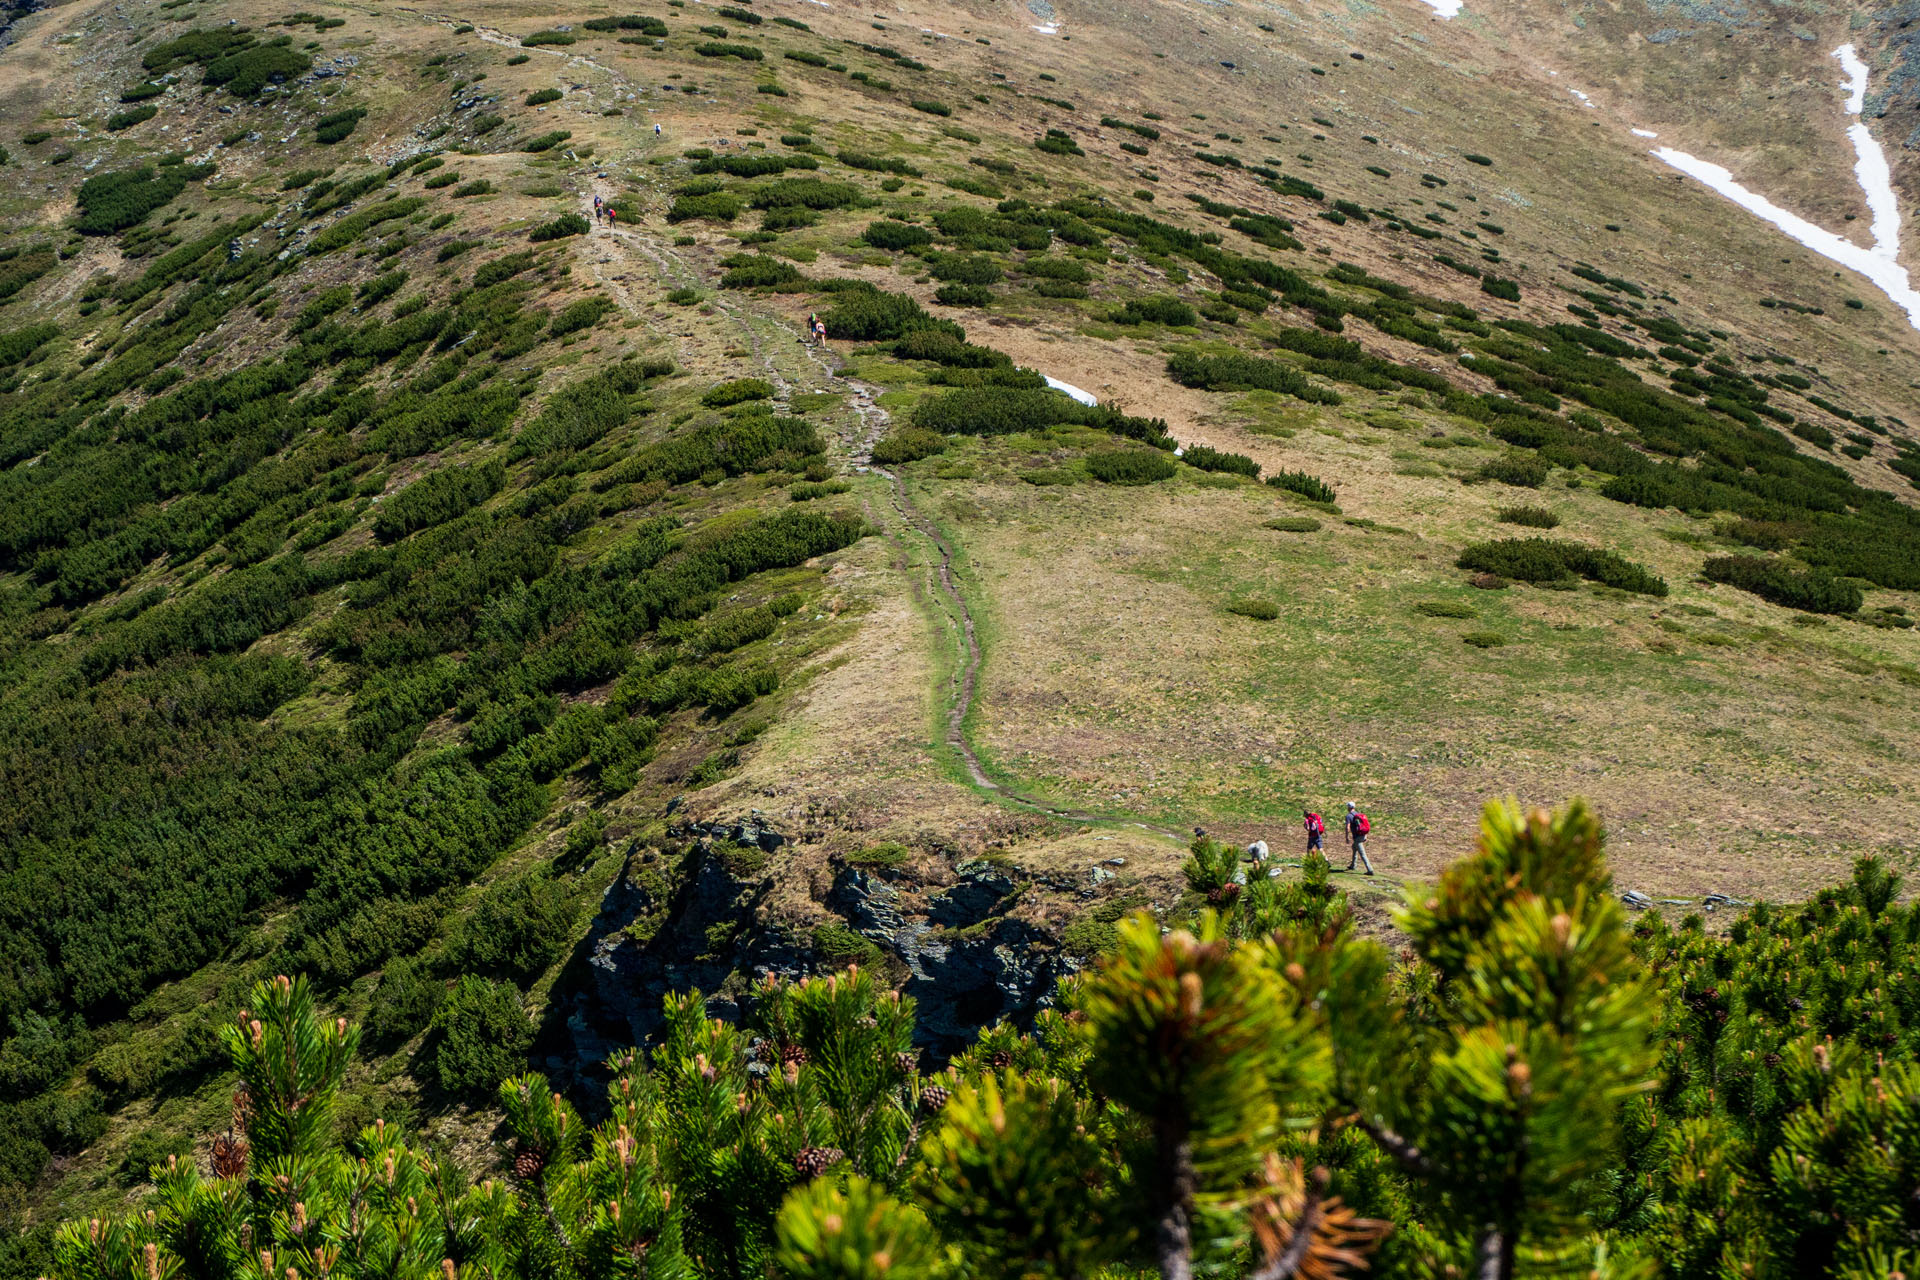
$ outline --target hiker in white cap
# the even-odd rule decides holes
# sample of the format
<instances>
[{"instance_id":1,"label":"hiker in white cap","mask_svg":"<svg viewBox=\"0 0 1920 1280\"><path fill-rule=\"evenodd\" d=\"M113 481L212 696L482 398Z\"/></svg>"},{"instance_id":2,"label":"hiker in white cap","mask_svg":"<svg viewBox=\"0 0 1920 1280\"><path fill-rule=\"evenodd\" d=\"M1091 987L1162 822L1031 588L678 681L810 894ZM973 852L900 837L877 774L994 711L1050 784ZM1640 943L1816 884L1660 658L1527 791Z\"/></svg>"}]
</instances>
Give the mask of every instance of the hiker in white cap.
<instances>
[{"instance_id":1,"label":"hiker in white cap","mask_svg":"<svg viewBox=\"0 0 1920 1280\"><path fill-rule=\"evenodd\" d=\"M1365 866L1365 875L1371 876L1375 874L1365 848L1365 841L1370 833L1371 825L1367 816L1358 810L1355 802L1349 800L1347 804L1346 828L1351 842L1351 853L1348 871L1354 870L1356 862Z\"/></svg>"}]
</instances>

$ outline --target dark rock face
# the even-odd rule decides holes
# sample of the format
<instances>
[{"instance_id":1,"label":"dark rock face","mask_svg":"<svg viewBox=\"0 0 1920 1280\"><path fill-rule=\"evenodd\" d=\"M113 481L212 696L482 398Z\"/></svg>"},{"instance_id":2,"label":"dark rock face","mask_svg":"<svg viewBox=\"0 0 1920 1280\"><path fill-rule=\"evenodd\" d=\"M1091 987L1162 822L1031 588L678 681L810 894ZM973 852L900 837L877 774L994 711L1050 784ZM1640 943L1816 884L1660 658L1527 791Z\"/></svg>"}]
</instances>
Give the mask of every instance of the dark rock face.
<instances>
[{"instance_id":1,"label":"dark rock face","mask_svg":"<svg viewBox=\"0 0 1920 1280\"><path fill-rule=\"evenodd\" d=\"M705 994L709 1016L733 1019L740 1014L736 993L768 974L796 980L822 969L810 936L765 920L761 909L773 885L762 866L790 840L755 815L737 822L677 823L668 835L691 842L682 854L649 856L635 849L604 896L586 944L588 980L566 1025L580 1069L626 1044L644 1044L661 1030L665 996L697 988ZM918 1042L938 1058L959 1052L987 1025L1003 1019L1023 1022L1051 1002L1057 979L1078 967L1044 930L1005 914L1019 901L1023 885L1005 869L979 865L960 868L957 882L928 897L913 877L891 869L841 866L824 902L852 930L897 959L907 975L901 989L918 1003Z\"/></svg>"}]
</instances>

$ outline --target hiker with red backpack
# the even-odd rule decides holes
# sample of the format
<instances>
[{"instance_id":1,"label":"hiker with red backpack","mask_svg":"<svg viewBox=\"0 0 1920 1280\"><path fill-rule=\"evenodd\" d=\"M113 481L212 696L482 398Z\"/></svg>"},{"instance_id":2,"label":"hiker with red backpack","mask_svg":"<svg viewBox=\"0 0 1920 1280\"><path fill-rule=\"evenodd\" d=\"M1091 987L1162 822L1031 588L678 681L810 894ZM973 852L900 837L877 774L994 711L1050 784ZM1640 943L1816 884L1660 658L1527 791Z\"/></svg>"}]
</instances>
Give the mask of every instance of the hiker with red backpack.
<instances>
[{"instance_id":1,"label":"hiker with red backpack","mask_svg":"<svg viewBox=\"0 0 1920 1280\"><path fill-rule=\"evenodd\" d=\"M1365 848L1365 841L1370 833L1371 825L1368 817L1357 809L1355 802L1347 801L1346 827L1351 843L1351 851L1348 871L1354 870L1356 861L1365 866L1365 874L1371 876L1375 874Z\"/></svg>"},{"instance_id":2,"label":"hiker with red backpack","mask_svg":"<svg viewBox=\"0 0 1920 1280\"><path fill-rule=\"evenodd\" d=\"M1307 839L1307 853L1321 852L1324 857L1323 841L1325 832L1325 821L1319 813L1303 809L1303 822Z\"/></svg>"}]
</instances>

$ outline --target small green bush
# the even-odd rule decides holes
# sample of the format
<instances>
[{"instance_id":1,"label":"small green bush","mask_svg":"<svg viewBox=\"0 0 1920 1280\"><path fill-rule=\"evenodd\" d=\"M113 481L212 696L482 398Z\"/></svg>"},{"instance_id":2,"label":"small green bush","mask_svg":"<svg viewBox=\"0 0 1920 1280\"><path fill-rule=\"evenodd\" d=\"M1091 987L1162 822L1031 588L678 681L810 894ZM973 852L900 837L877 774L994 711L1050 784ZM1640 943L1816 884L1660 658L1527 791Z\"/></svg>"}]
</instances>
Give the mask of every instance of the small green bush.
<instances>
[{"instance_id":1,"label":"small green bush","mask_svg":"<svg viewBox=\"0 0 1920 1280\"><path fill-rule=\"evenodd\" d=\"M1483 464L1474 475L1479 479L1490 480L1516 487L1539 488L1546 482L1551 469L1551 465L1537 455L1525 453L1512 453Z\"/></svg>"},{"instance_id":2,"label":"small green bush","mask_svg":"<svg viewBox=\"0 0 1920 1280\"><path fill-rule=\"evenodd\" d=\"M1481 279L1480 292L1508 301L1519 302L1521 297L1519 287L1515 281L1488 274Z\"/></svg>"},{"instance_id":3,"label":"small green bush","mask_svg":"<svg viewBox=\"0 0 1920 1280\"><path fill-rule=\"evenodd\" d=\"M550 87L529 93L526 97L525 104L531 107L561 100L564 95L562 89Z\"/></svg>"},{"instance_id":4,"label":"small green bush","mask_svg":"<svg viewBox=\"0 0 1920 1280\"><path fill-rule=\"evenodd\" d=\"M764 57L763 51L750 45L720 41L709 41L694 46L694 52L699 56L711 58L721 58L730 57L745 61L761 61Z\"/></svg>"},{"instance_id":5,"label":"small green bush","mask_svg":"<svg viewBox=\"0 0 1920 1280\"><path fill-rule=\"evenodd\" d=\"M912 100L909 105L915 110L941 117L950 117L952 113L952 108L946 104L935 100Z\"/></svg>"},{"instance_id":6,"label":"small green bush","mask_svg":"<svg viewBox=\"0 0 1920 1280\"><path fill-rule=\"evenodd\" d=\"M121 231L140 224L153 212L168 203L183 191L189 182L207 177L207 170L185 165L164 165L96 175L85 179L76 194L80 212L74 223L75 229L86 235L103 235Z\"/></svg>"},{"instance_id":7,"label":"small green bush","mask_svg":"<svg viewBox=\"0 0 1920 1280\"><path fill-rule=\"evenodd\" d=\"M536 243L556 240L587 233L591 227L586 218L576 213L567 213L534 228L529 234L529 240Z\"/></svg>"},{"instance_id":8,"label":"small green bush","mask_svg":"<svg viewBox=\"0 0 1920 1280\"><path fill-rule=\"evenodd\" d=\"M1199 318L1191 306L1176 298L1165 296L1154 296L1130 300L1122 307L1109 314L1108 319L1111 323L1130 326L1152 323L1177 327L1195 325Z\"/></svg>"},{"instance_id":9,"label":"small green bush","mask_svg":"<svg viewBox=\"0 0 1920 1280\"><path fill-rule=\"evenodd\" d=\"M492 193L493 188L490 181L486 179L481 179L461 185L451 192L452 198L464 198Z\"/></svg>"},{"instance_id":10,"label":"small green bush","mask_svg":"<svg viewBox=\"0 0 1920 1280\"><path fill-rule=\"evenodd\" d=\"M931 264L930 273L934 279L966 285L983 286L1000 282L1004 276L999 265L992 258L979 254L941 254Z\"/></svg>"},{"instance_id":11,"label":"small green bush","mask_svg":"<svg viewBox=\"0 0 1920 1280\"><path fill-rule=\"evenodd\" d=\"M589 297L570 303L555 315L550 325L550 335L557 338L594 326L604 315L616 309L611 301L602 297Z\"/></svg>"},{"instance_id":12,"label":"small green bush","mask_svg":"<svg viewBox=\"0 0 1920 1280\"><path fill-rule=\"evenodd\" d=\"M1230 601L1226 607L1228 612L1241 616L1261 621L1271 621L1280 617L1281 611L1277 605L1269 601L1252 598L1242 598Z\"/></svg>"},{"instance_id":13,"label":"small green bush","mask_svg":"<svg viewBox=\"0 0 1920 1280\"><path fill-rule=\"evenodd\" d=\"M522 1006L519 992L511 985L472 975L462 977L433 1016L438 1037L434 1053L434 1068L440 1084L447 1092L477 1100L490 1097L501 1081L523 1069L526 1051L531 1045L535 1031Z\"/></svg>"},{"instance_id":14,"label":"small green bush","mask_svg":"<svg viewBox=\"0 0 1920 1280\"><path fill-rule=\"evenodd\" d=\"M1670 593L1666 582L1649 571L1610 552L1571 542L1534 537L1473 544L1464 549L1457 562L1460 568L1508 579L1537 583L1550 583L1580 577L1628 592L1664 597Z\"/></svg>"},{"instance_id":15,"label":"small green bush","mask_svg":"<svg viewBox=\"0 0 1920 1280\"><path fill-rule=\"evenodd\" d=\"M1477 616L1477 610L1461 602L1428 600L1417 602L1414 607L1416 612L1426 616L1456 619L1469 619Z\"/></svg>"},{"instance_id":16,"label":"small green bush","mask_svg":"<svg viewBox=\"0 0 1920 1280\"><path fill-rule=\"evenodd\" d=\"M416 959L395 959L386 965L374 994L364 1025L366 1035L375 1045L388 1046L400 1044L428 1027L446 994L445 983L430 972L426 964Z\"/></svg>"},{"instance_id":17,"label":"small green bush","mask_svg":"<svg viewBox=\"0 0 1920 1280\"><path fill-rule=\"evenodd\" d=\"M1498 512L1499 521L1533 528L1550 529L1558 527L1560 520L1557 514L1548 509L1536 506L1524 505L1500 508Z\"/></svg>"},{"instance_id":18,"label":"small green bush","mask_svg":"<svg viewBox=\"0 0 1920 1280\"><path fill-rule=\"evenodd\" d=\"M1057 155L1084 156L1085 152L1065 131L1050 128L1045 135L1035 141L1034 146L1044 152Z\"/></svg>"},{"instance_id":19,"label":"small green bush","mask_svg":"<svg viewBox=\"0 0 1920 1280\"><path fill-rule=\"evenodd\" d=\"M893 251L919 248L931 244L934 234L927 228L889 219L870 223L861 234L861 241L873 247Z\"/></svg>"},{"instance_id":20,"label":"small green bush","mask_svg":"<svg viewBox=\"0 0 1920 1280\"><path fill-rule=\"evenodd\" d=\"M987 306L996 298L994 292L988 286L965 284L944 284L935 292L934 301L942 306Z\"/></svg>"},{"instance_id":21,"label":"small green bush","mask_svg":"<svg viewBox=\"0 0 1920 1280\"><path fill-rule=\"evenodd\" d=\"M522 46L530 47L547 46L564 46L576 43L576 39L572 34L555 30L543 30L522 38L520 42Z\"/></svg>"},{"instance_id":22,"label":"small green bush","mask_svg":"<svg viewBox=\"0 0 1920 1280\"><path fill-rule=\"evenodd\" d=\"M1259 478L1260 468L1258 463L1245 455L1217 450L1205 445L1187 446L1182 455L1182 460L1188 465L1204 471L1233 473L1255 479Z\"/></svg>"},{"instance_id":23,"label":"small green bush","mask_svg":"<svg viewBox=\"0 0 1920 1280\"><path fill-rule=\"evenodd\" d=\"M462 923L455 951L461 969L527 980L539 975L565 950L575 914L565 886L548 874L539 871L499 882L487 889L472 912Z\"/></svg>"},{"instance_id":24,"label":"small green bush","mask_svg":"<svg viewBox=\"0 0 1920 1280\"><path fill-rule=\"evenodd\" d=\"M774 395L775 389L769 381L758 378L741 378L717 384L702 395L700 403L710 408L720 408L752 400L769 399Z\"/></svg>"},{"instance_id":25,"label":"small green bush","mask_svg":"<svg viewBox=\"0 0 1920 1280\"><path fill-rule=\"evenodd\" d=\"M862 341L897 339L909 330L930 327L943 328L961 338L965 334L950 322L936 320L910 296L871 289L850 289L839 294L836 304L821 315L829 337Z\"/></svg>"},{"instance_id":26,"label":"small green bush","mask_svg":"<svg viewBox=\"0 0 1920 1280\"><path fill-rule=\"evenodd\" d=\"M1862 591L1854 583L1819 572L1799 572L1778 560L1743 555L1708 558L1701 572L1709 580L1734 586L1778 605L1810 614L1851 614L1859 611L1864 599Z\"/></svg>"},{"instance_id":27,"label":"small green bush","mask_svg":"<svg viewBox=\"0 0 1920 1280\"><path fill-rule=\"evenodd\" d=\"M109 116L105 123L106 129L111 132L123 131L153 118L158 114L158 107L150 104L134 108Z\"/></svg>"},{"instance_id":28,"label":"small green bush","mask_svg":"<svg viewBox=\"0 0 1920 1280\"><path fill-rule=\"evenodd\" d=\"M1265 521L1262 527L1271 530L1294 533L1305 533L1316 532L1323 527L1320 521L1312 517L1299 516L1297 517L1278 517Z\"/></svg>"},{"instance_id":29,"label":"small green bush","mask_svg":"<svg viewBox=\"0 0 1920 1280\"><path fill-rule=\"evenodd\" d=\"M874 444L870 458L875 464L885 466L903 464L946 452L948 439L940 433L911 426L897 426Z\"/></svg>"},{"instance_id":30,"label":"small green bush","mask_svg":"<svg viewBox=\"0 0 1920 1280\"><path fill-rule=\"evenodd\" d=\"M1485 167L1491 167L1493 163L1492 159L1486 156L1478 154L1468 153L1461 157L1471 163Z\"/></svg>"},{"instance_id":31,"label":"small green bush","mask_svg":"<svg viewBox=\"0 0 1920 1280\"><path fill-rule=\"evenodd\" d=\"M1258 389L1281 392L1310 403L1339 404L1342 398L1337 393L1315 386L1297 367L1281 361L1237 354L1212 356L1183 352L1168 359L1168 376L1181 385L1209 390L1235 390Z\"/></svg>"},{"instance_id":32,"label":"small green bush","mask_svg":"<svg viewBox=\"0 0 1920 1280\"><path fill-rule=\"evenodd\" d=\"M812 947L824 964L831 968L842 969L855 964L869 969L883 961L883 954L877 945L843 924L822 924L814 928L812 935Z\"/></svg>"},{"instance_id":33,"label":"small green bush","mask_svg":"<svg viewBox=\"0 0 1920 1280\"><path fill-rule=\"evenodd\" d=\"M726 190L696 195L681 195L674 200L667 213L667 220L671 225L699 218L729 224L740 215L744 206L738 195Z\"/></svg>"},{"instance_id":34,"label":"small green bush","mask_svg":"<svg viewBox=\"0 0 1920 1280\"><path fill-rule=\"evenodd\" d=\"M1174 460L1161 451L1135 448L1098 450L1086 456L1087 471L1096 479L1106 483L1120 485L1146 485L1171 478L1178 471Z\"/></svg>"},{"instance_id":35,"label":"small green bush","mask_svg":"<svg viewBox=\"0 0 1920 1280\"><path fill-rule=\"evenodd\" d=\"M1463 634L1461 638L1464 643L1470 646L1483 649L1504 646L1507 642L1506 637L1499 633L1487 631L1474 631Z\"/></svg>"},{"instance_id":36,"label":"small green bush","mask_svg":"<svg viewBox=\"0 0 1920 1280\"><path fill-rule=\"evenodd\" d=\"M801 273L789 263L762 254L733 260L733 264L723 274L719 282L722 289L735 289L779 287L802 279Z\"/></svg>"},{"instance_id":37,"label":"small green bush","mask_svg":"<svg viewBox=\"0 0 1920 1280\"><path fill-rule=\"evenodd\" d=\"M1298 494L1312 501L1332 505L1336 499L1336 491L1323 480L1304 472L1283 470L1268 477L1265 482L1270 486Z\"/></svg>"}]
</instances>

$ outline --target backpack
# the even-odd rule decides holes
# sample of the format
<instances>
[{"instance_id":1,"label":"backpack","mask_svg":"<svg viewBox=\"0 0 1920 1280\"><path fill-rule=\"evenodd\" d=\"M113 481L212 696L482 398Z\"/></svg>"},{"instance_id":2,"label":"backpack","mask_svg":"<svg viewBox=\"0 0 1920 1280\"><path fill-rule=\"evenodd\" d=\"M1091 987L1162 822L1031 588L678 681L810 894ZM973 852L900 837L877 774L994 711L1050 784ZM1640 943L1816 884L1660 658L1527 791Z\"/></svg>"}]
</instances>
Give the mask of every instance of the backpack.
<instances>
[{"instance_id":1,"label":"backpack","mask_svg":"<svg viewBox=\"0 0 1920 1280\"><path fill-rule=\"evenodd\" d=\"M1364 837L1370 834L1371 825L1369 818L1363 813L1357 812L1354 816L1355 828L1359 836Z\"/></svg>"},{"instance_id":2,"label":"backpack","mask_svg":"<svg viewBox=\"0 0 1920 1280\"><path fill-rule=\"evenodd\" d=\"M1325 829L1324 822L1320 814L1310 813L1305 816L1308 833L1317 835L1323 834Z\"/></svg>"}]
</instances>

